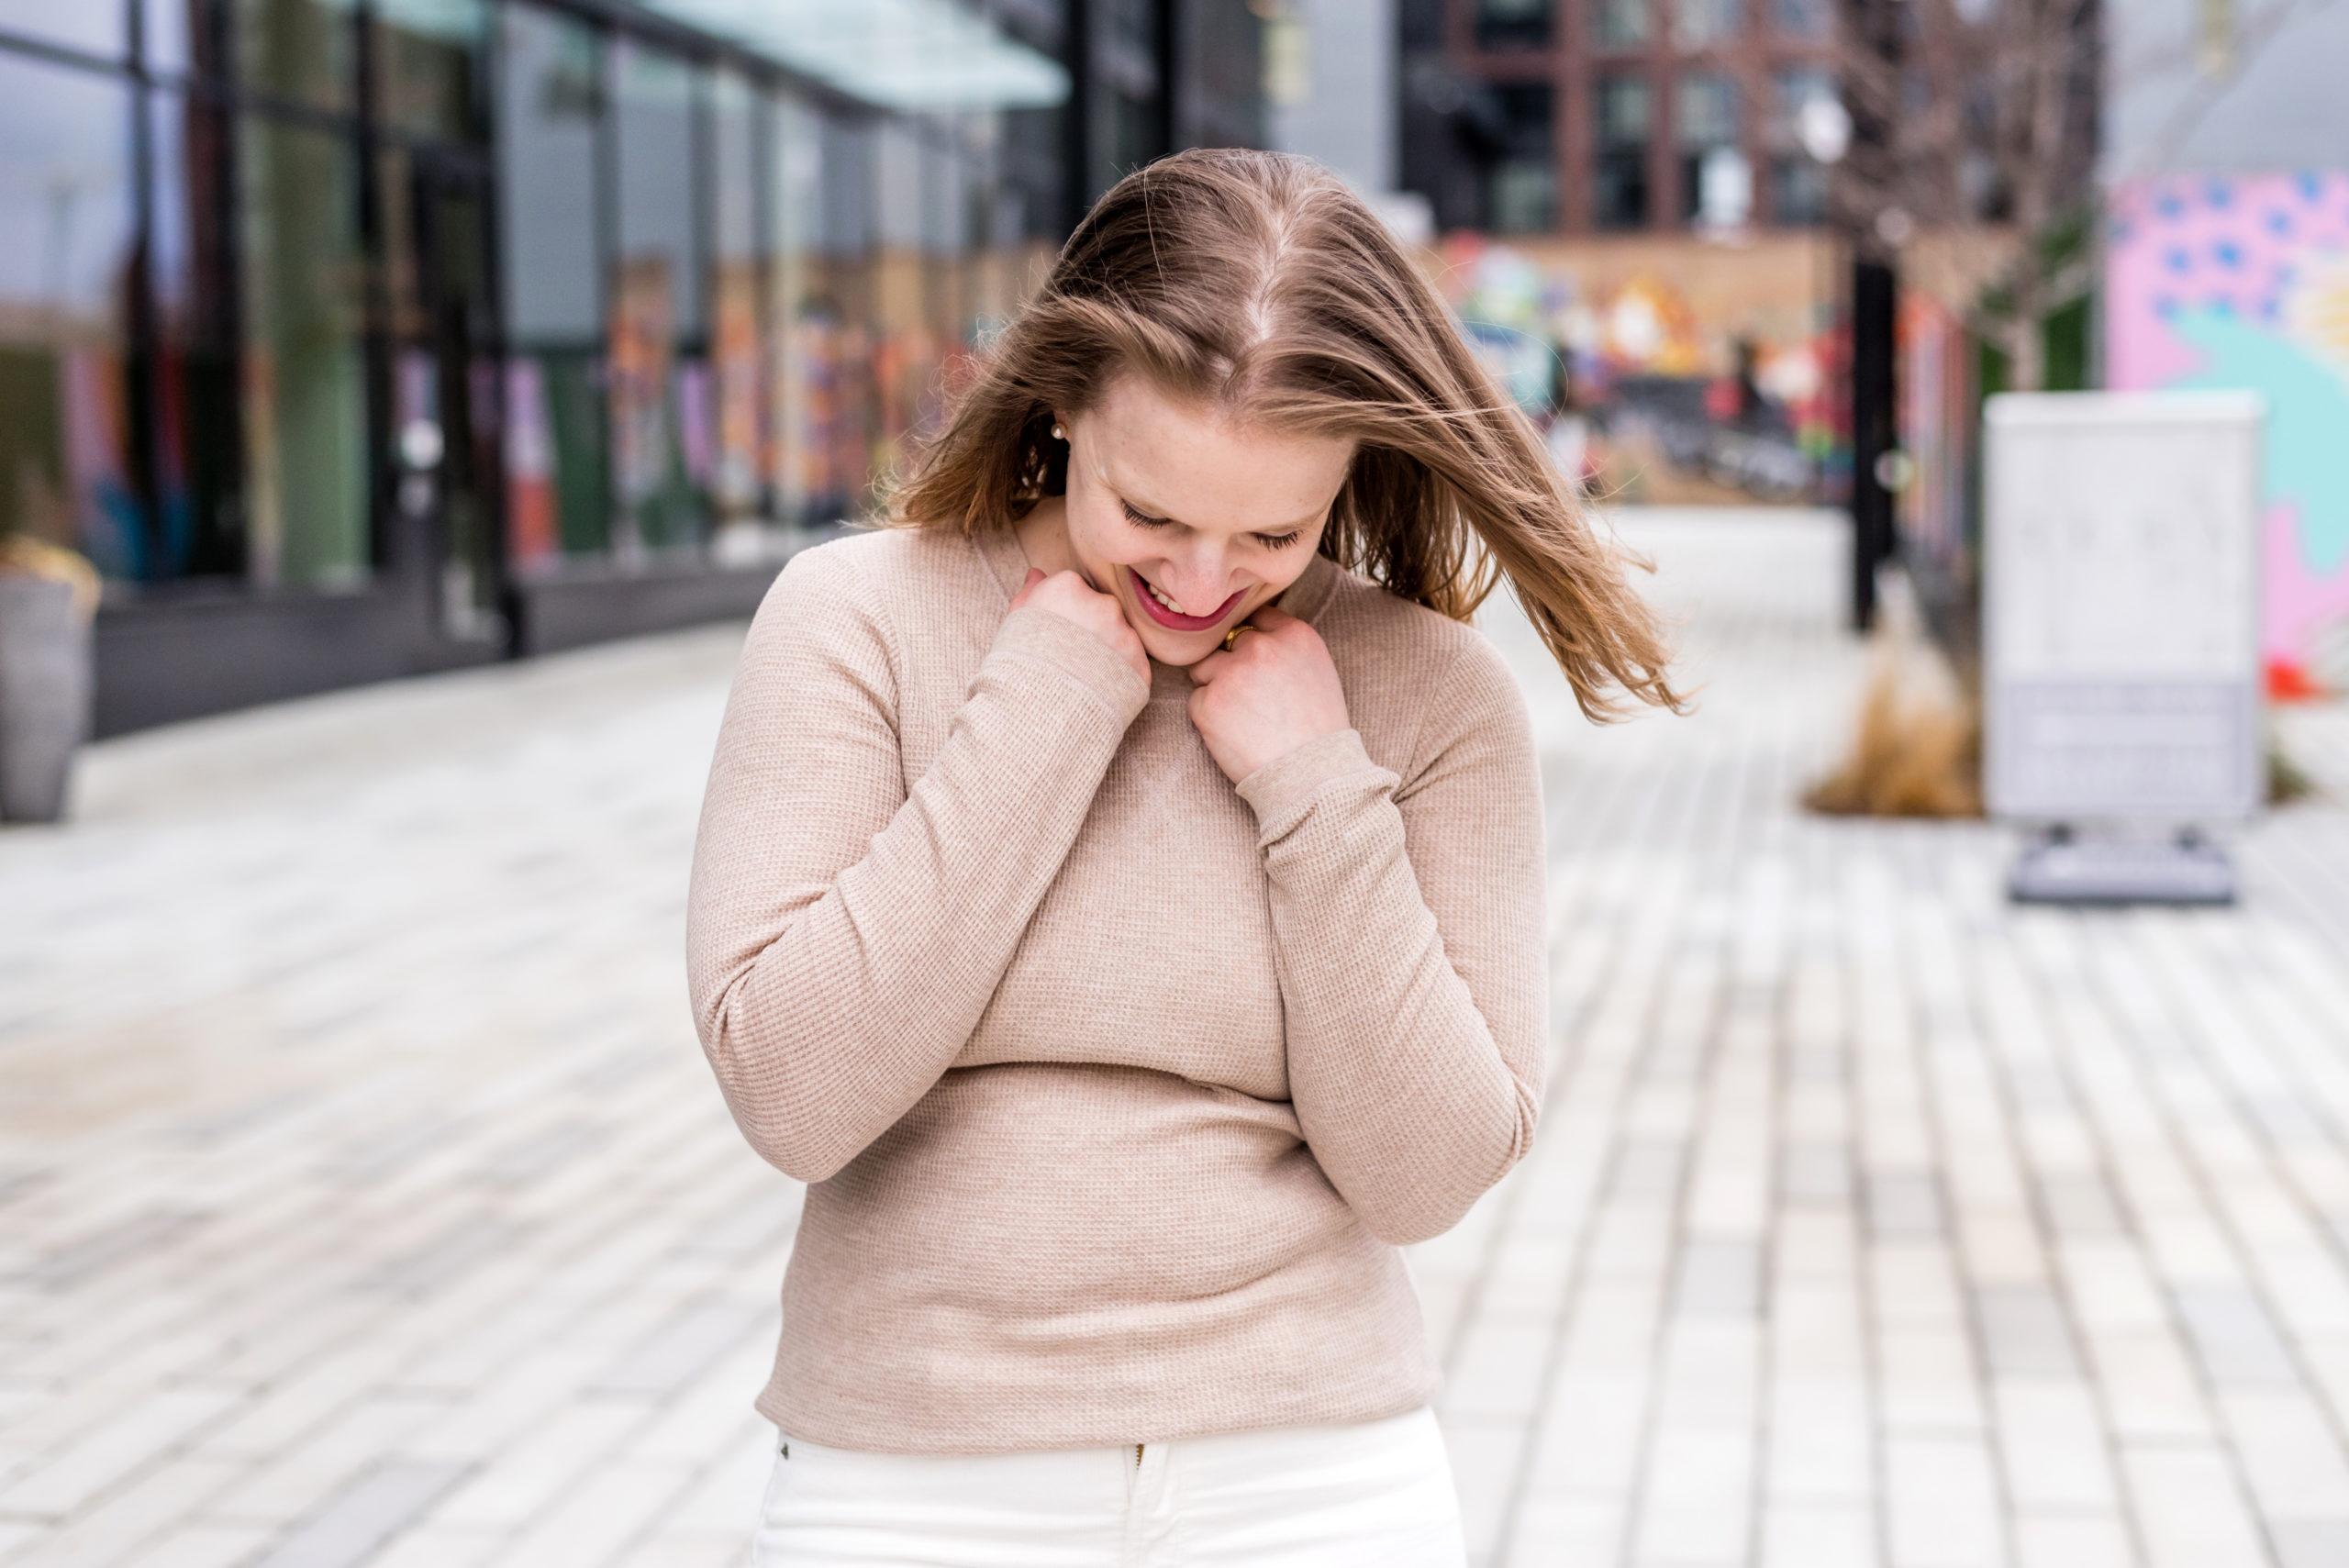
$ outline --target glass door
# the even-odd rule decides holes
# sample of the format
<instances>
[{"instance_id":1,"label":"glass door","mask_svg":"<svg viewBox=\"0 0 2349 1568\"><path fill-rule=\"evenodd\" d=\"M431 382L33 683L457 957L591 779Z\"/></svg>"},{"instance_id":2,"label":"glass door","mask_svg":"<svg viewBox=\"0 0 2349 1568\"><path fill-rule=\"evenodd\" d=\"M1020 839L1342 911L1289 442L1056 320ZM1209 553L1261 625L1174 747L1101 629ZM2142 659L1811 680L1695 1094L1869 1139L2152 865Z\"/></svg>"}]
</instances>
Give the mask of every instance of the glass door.
<instances>
[{"instance_id":1,"label":"glass door","mask_svg":"<svg viewBox=\"0 0 2349 1568\"><path fill-rule=\"evenodd\" d=\"M440 632L458 641L500 641L508 634L502 526L503 425L489 241L492 207L487 172L471 157L406 150L387 155L386 211L406 233L393 235L390 431L393 504L400 534L415 542L412 558L425 564Z\"/></svg>"}]
</instances>

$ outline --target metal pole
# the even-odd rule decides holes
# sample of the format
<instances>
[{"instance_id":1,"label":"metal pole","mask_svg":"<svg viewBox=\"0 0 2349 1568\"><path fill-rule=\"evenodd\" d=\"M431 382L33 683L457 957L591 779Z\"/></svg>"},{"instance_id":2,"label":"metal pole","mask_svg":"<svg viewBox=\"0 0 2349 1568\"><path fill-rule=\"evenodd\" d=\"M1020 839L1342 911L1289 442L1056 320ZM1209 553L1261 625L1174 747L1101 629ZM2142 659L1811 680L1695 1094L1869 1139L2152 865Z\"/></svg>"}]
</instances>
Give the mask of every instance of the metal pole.
<instances>
[{"instance_id":1,"label":"metal pole","mask_svg":"<svg viewBox=\"0 0 2349 1568\"><path fill-rule=\"evenodd\" d=\"M1906 188L1898 130L1904 84L1900 0L1839 0L1840 20L1844 36L1840 97L1849 119L1848 149L1837 165L1834 216L1851 255L1849 396L1851 423L1852 625L1865 632L1876 620L1876 570L1894 550L1892 498L1877 476L1878 460L1898 445L1896 310L1898 250L1911 219L1899 208Z\"/></svg>"},{"instance_id":2,"label":"metal pole","mask_svg":"<svg viewBox=\"0 0 2349 1568\"><path fill-rule=\"evenodd\" d=\"M1878 566L1891 556L1894 547L1893 496L1877 477L1879 460L1898 446L1897 400L1896 274L1889 261L1862 254L1854 260L1851 295L1852 320L1851 395L1853 468L1851 492L1853 528L1852 625L1862 633L1873 628L1876 611L1876 576Z\"/></svg>"}]
</instances>

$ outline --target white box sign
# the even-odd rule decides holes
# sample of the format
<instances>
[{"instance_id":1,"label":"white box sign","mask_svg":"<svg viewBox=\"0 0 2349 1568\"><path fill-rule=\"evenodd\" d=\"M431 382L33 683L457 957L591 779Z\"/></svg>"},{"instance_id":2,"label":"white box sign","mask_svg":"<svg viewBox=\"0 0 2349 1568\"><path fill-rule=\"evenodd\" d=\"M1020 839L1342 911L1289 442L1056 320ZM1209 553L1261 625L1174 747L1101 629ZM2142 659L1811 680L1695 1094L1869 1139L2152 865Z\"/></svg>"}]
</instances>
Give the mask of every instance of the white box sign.
<instances>
[{"instance_id":1,"label":"white box sign","mask_svg":"<svg viewBox=\"0 0 2349 1568\"><path fill-rule=\"evenodd\" d=\"M2259 807L2264 785L2258 630L2259 399L2252 394L2014 394L1992 398L1986 408L1984 659L1986 795L1995 816L2038 821L2154 820L2183 823L2243 819Z\"/></svg>"}]
</instances>

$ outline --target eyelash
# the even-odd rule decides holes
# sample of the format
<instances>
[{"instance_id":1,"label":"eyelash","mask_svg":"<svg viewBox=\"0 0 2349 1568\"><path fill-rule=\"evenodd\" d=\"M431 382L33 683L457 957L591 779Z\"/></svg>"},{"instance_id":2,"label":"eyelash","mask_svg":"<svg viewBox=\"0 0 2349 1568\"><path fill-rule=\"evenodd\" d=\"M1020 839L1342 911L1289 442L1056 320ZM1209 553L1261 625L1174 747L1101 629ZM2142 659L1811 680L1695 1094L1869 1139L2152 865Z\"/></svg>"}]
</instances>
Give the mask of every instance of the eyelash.
<instances>
[{"instance_id":1,"label":"eyelash","mask_svg":"<svg viewBox=\"0 0 2349 1568\"><path fill-rule=\"evenodd\" d=\"M1134 525L1147 528L1156 528L1168 526L1170 519L1147 516L1140 512L1130 503L1123 503L1125 517ZM1252 536L1265 548L1275 550L1284 550L1295 544L1301 537L1301 531L1294 530L1285 534L1273 536L1259 534Z\"/></svg>"}]
</instances>

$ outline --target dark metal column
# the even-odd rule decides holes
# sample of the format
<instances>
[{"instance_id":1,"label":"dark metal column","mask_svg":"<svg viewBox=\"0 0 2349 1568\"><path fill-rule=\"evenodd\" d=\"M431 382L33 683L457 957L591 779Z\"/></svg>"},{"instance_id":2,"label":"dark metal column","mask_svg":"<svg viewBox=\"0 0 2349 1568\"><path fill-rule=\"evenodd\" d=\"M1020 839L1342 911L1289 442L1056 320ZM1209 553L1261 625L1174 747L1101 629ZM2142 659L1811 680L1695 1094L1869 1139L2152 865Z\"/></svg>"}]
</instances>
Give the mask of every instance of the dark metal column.
<instances>
[{"instance_id":1,"label":"dark metal column","mask_svg":"<svg viewBox=\"0 0 2349 1568\"><path fill-rule=\"evenodd\" d=\"M1844 37L1839 94L1850 119L1849 150L1836 166L1833 219L1851 256L1849 397L1852 457L1850 504L1853 520L1852 622L1855 630L1867 630L1876 617L1876 570L1895 550L1892 497L1878 476L1879 459L1898 446L1896 305L1898 248L1912 220L1901 208L1907 175L1898 124L1905 102L1903 0L1840 0L1838 20Z\"/></svg>"},{"instance_id":2,"label":"dark metal column","mask_svg":"<svg viewBox=\"0 0 2349 1568\"><path fill-rule=\"evenodd\" d=\"M1158 82L1156 142L1152 156L1164 157L1187 145L1189 128L1183 101L1186 0L1158 0L1154 20Z\"/></svg>"},{"instance_id":3,"label":"dark metal column","mask_svg":"<svg viewBox=\"0 0 2349 1568\"><path fill-rule=\"evenodd\" d=\"M1890 262L1861 253L1854 260L1851 284L1851 417L1853 467L1850 505L1853 519L1852 624L1856 631L1872 628L1876 610L1876 575L1878 566L1895 552L1893 497L1877 474L1880 459L1898 446L1897 395L1896 275Z\"/></svg>"}]
</instances>

